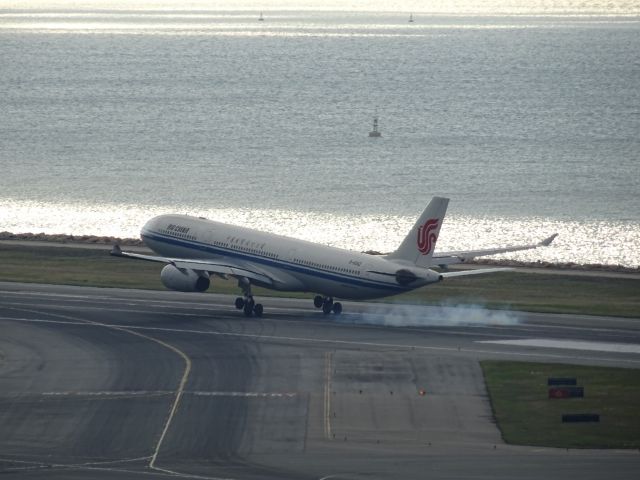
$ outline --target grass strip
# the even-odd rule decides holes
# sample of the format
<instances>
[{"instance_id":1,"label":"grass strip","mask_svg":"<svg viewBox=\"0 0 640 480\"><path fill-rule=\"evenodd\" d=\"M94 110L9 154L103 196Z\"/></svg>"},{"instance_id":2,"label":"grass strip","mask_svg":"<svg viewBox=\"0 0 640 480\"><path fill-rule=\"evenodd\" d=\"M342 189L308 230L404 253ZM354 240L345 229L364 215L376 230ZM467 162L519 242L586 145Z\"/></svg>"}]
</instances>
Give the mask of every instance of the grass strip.
<instances>
[{"instance_id":1,"label":"grass strip","mask_svg":"<svg viewBox=\"0 0 640 480\"><path fill-rule=\"evenodd\" d=\"M499 361L482 361L481 363L495 418L505 441L510 444L570 448L640 448L640 370L616 368ZM579 386L584 387L585 398L549 399L547 381L548 377L576 377ZM578 423L561 423L562 414L595 413L600 415L600 422Z\"/></svg>"},{"instance_id":2,"label":"grass strip","mask_svg":"<svg viewBox=\"0 0 640 480\"><path fill-rule=\"evenodd\" d=\"M640 280L635 279L562 275L546 275L516 272L492 274L455 278L408 293L394 297L394 301L419 304L439 305L444 304L458 305L463 304L482 305L492 308L514 309L524 311L566 313L635 317L640 317ZM62 284L88 286L151 289L164 289L159 276L162 264L118 258L108 255L109 247L105 246L104 250L68 247L53 247L6 245L0 245L0 281ZM238 294L239 290L234 280L225 280L215 277L210 292ZM254 296L289 296L311 298L313 294L294 294L254 288Z\"/></svg>"}]
</instances>

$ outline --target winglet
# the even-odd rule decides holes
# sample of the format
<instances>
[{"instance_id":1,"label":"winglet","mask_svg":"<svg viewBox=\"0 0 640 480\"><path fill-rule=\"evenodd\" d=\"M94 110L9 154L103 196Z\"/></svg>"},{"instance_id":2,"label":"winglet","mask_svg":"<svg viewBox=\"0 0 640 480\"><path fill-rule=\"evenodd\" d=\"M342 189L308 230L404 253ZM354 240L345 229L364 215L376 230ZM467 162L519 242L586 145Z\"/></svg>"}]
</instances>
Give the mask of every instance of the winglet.
<instances>
[{"instance_id":1,"label":"winglet","mask_svg":"<svg viewBox=\"0 0 640 480\"><path fill-rule=\"evenodd\" d=\"M556 233L545 239L538 244L538 246L549 246L559 234Z\"/></svg>"}]
</instances>

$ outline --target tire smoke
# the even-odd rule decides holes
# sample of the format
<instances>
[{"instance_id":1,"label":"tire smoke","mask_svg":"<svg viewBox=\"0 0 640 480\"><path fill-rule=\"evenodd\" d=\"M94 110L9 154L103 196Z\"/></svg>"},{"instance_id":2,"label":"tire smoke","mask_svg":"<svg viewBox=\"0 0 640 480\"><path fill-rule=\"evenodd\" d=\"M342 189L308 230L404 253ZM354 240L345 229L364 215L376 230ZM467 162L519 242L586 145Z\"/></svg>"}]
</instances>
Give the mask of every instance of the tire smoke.
<instances>
[{"instance_id":1,"label":"tire smoke","mask_svg":"<svg viewBox=\"0 0 640 480\"><path fill-rule=\"evenodd\" d=\"M458 326L479 326L512 325L519 324L518 312L499 310L492 310L480 305L452 305L446 304L434 306L418 305L383 304L370 307L361 313L345 316L341 319L341 323L348 323L400 327Z\"/></svg>"}]
</instances>

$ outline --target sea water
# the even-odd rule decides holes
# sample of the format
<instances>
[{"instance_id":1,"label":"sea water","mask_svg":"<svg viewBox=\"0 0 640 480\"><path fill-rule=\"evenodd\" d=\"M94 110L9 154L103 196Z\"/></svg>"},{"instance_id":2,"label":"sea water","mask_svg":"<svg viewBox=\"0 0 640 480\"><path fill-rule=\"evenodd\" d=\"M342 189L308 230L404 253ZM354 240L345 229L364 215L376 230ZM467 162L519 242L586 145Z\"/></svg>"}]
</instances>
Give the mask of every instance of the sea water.
<instances>
[{"instance_id":1,"label":"sea water","mask_svg":"<svg viewBox=\"0 0 640 480\"><path fill-rule=\"evenodd\" d=\"M433 195L452 198L438 244L439 251L471 249L540 240L557 231L560 235L551 248L508 255L515 259L639 266L640 258L640 7L632 2L541 3L525 10L516 0L502 9L450 11L438 2L430 12L413 9L413 23L407 11L331 11L312 9L263 11L264 21L258 21L259 10L156 9L121 10L0 9L0 231L137 236L141 225L152 215L171 212L186 213L357 250L393 251ZM382 138L367 136L377 115Z\"/></svg>"}]
</instances>

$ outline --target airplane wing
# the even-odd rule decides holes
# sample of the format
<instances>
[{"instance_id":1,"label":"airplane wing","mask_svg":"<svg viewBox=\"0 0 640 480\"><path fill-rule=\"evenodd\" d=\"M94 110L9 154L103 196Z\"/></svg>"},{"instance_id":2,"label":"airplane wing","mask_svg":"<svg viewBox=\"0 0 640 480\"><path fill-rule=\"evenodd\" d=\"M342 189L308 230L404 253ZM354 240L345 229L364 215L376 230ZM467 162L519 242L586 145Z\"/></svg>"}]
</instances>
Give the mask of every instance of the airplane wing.
<instances>
[{"instance_id":1,"label":"airplane wing","mask_svg":"<svg viewBox=\"0 0 640 480\"><path fill-rule=\"evenodd\" d=\"M255 280L271 286L274 282L272 278L264 273L260 272L257 268L254 271L250 266L235 264L232 260L226 259L220 262L210 260L173 258L149 255L140 254L122 251L118 245L115 245L109 253L114 256L131 258L141 260L171 264L180 269L186 268L191 270L200 271L222 275L230 275L236 277L244 277Z\"/></svg>"},{"instance_id":2,"label":"airplane wing","mask_svg":"<svg viewBox=\"0 0 640 480\"><path fill-rule=\"evenodd\" d=\"M434 254L432 261L432 265L443 266L467 262L477 257L524 250L533 249L543 246L549 246L557 236L559 234L554 234L540 242L535 244L516 246L479 250L466 251L448 252Z\"/></svg>"}]
</instances>

